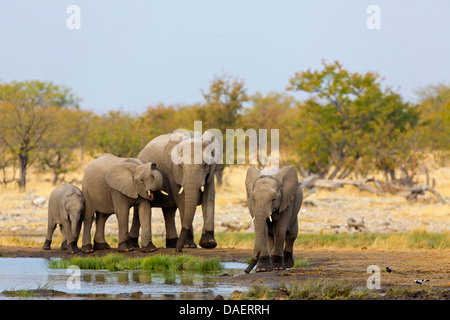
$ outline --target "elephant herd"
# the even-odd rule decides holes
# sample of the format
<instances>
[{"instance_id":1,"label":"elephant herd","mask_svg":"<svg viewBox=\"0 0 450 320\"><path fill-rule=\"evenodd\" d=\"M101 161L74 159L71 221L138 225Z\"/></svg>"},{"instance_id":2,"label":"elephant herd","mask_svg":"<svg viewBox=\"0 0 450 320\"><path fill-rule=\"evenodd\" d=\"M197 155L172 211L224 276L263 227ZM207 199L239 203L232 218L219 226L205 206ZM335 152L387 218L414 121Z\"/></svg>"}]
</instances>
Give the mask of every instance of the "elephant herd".
<instances>
[{"instance_id":1,"label":"elephant herd","mask_svg":"<svg viewBox=\"0 0 450 320\"><path fill-rule=\"evenodd\" d=\"M214 140L190 133L174 140L172 134L161 135L150 141L139 154L137 158L122 158L109 154L103 154L91 162L86 169L82 181L82 190L70 184L65 184L56 188L49 197L48 212L48 230L43 249L50 249L53 232L58 224L61 228L62 236L61 249L75 254L78 250L77 244L82 225L84 226L81 251L85 253L111 248L105 240L105 223L110 215L116 214L118 222L118 251L123 252L139 248L144 252L151 252L158 248L152 243L151 220L151 207L161 207L164 216L166 232L166 246L181 253L183 247L196 248L193 231L193 220L197 206L201 205L204 223L199 245L204 248L214 248L218 245L214 237L215 193L214 174L216 166L215 161L185 161L195 159L195 150L204 152ZM248 208L255 226L255 240L251 262L245 271L249 272L256 266L256 272L283 269L294 266L293 245L298 233L298 225L297 216L302 202L303 194L294 166L280 168L274 175L265 174L250 166L245 181ZM178 237L175 220L175 213L178 208L181 220L181 230ZM96 225L93 246L91 242L91 229L95 218ZM129 210L134 207L133 219L129 229ZM174 161L174 155L181 157L183 161ZM140 235L140 246L138 241Z\"/></svg>"}]
</instances>

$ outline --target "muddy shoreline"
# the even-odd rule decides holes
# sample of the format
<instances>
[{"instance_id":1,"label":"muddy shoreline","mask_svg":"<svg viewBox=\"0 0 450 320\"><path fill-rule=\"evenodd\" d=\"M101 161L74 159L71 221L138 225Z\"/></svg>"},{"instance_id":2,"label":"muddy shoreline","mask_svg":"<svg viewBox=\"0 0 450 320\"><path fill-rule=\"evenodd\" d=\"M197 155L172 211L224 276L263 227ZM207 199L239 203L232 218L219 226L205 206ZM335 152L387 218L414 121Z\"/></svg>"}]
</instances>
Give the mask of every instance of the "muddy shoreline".
<instances>
[{"instance_id":1,"label":"muddy shoreline","mask_svg":"<svg viewBox=\"0 0 450 320\"><path fill-rule=\"evenodd\" d=\"M373 264L380 268L381 286L385 290L394 287L424 288L428 291L440 291L436 299L450 299L450 250L423 249L405 250L341 249L337 250L321 249L307 249L295 251L295 258L308 259L308 266L262 273L241 274L234 276L224 275L220 280L230 284L243 285L249 287L253 285L265 285L276 287L283 283L288 284L294 282L325 279L339 281L357 287L365 287L369 276L366 269ZM182 253L175 253L173 249L165 248L160 248L151 254L188 254L206 258L219 257L224 262L239 262L244 263L251 255L251 250L229 248L201 249L184 249ZM0 246L0 257L66 258L70 256L67 253L58 249L45 251L38 247ZM117 253L117 249L113 248L108 250L97 251L89 255L100 256L112 253ZM122 254L131 257L141 257L149 255L136 251ZM425 285L415 284L415 279L426 279L431 280ZM424 295L417 294L417 299L425 299ZM88 254L77 253L78 256L88 256ZM387 272L386 267L390 268L393 272ZM405 299L416 299L413 297L405 297Z\"/></svg>"}]
</instances>

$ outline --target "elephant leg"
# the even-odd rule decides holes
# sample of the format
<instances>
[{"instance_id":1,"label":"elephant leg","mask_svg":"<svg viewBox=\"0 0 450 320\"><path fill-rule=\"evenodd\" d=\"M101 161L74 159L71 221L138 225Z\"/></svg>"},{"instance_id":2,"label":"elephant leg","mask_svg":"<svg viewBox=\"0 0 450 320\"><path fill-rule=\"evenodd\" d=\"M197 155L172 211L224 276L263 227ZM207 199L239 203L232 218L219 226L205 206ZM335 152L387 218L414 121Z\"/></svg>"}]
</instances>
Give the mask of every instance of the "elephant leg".
<instances>
[{"instance_id":1,"label":"elephant leg","mask_svg":"<svg viewBox=\"0 0 450 320\"><path fill-rule=\"evenodd\" d=\"M194 237L193 226L191 226L188 230L188 232L184 246L186 248L197 248L197 246L195 242L194 241Z\"/></svg>"},{"instance_id":2,"label":"elephant leg","mask_svg":"<svg viewBox=\"0 0 450 320\"><path fill-rule=\"evenodd\" d=\"M95 212L94 209L88 200L87 198L86 200L86 204L84 217L83 224L83 230L82 249L81 249L83 253L89 253L94 251L94 250L91 243L91 230Z\"/></svg>"},{"instance_id":3,"label":"elephant leg","mask_svg":"<svg viewBox=\"0 0 450 320\"><path fill-rule=\"evenodd\" d=\"M118 252L125 252L134 250L134 246L131 245L129 241L129 234L128 230L129 218L129 205L121 195L116 195L112 197L113 199L114 210L117 216L119 233L118 238L119 245L118 246Z\"/></svg>"},{"instance_id":4,"label":"elephant leg","mask_svg":"<svg viewBox=\"0 0 450 320\"><path fill-rule=\"evenodd\" d=\"M268 227L265 223L264 228L262 234L262 240L260 244L260 252L255 272L263 272L270 271L273 269L267 244L268 242Z\"/></svg>"},{"instance_id":5,"label":"elephant leg","mask_svg":"<svg viewBox=\"0 0 450 320\"><path fill-rule=\"evenodd\" d=\"M178 240L178 238L175 221L175 216L177 208L173 207L174 208L162 208L163 213L165 222L166 236L166 247L169 248L175 248Z\"/></svg>"},{"instance_id":6,"label":"elephant leg","mask_svg":"<svg viewBox=\"0 0 450 320\"><path fill-rule=\"evenodd\" d=\"M61 250L67 250L68 248L67 240L65 230L65 228L63 224L60 224L60 232L62 237L61 242Z\"/></svg>"},{"instance_id":7,"label":"elephant leg","mask_svg":"<svg viewBox=\"0 0 450 320\"><path fill-rule=\"evenodd\" d=\"M69 221L65 220L64 222L63 220L63 229L66 240L67 246L67 252L71 254L73 254L77 252L76 246L75 239L72 233L71 223Z\"/></svg>"},{"instance_id":8,"label":"elephant leg","mask_svg":"<svg viewBox=\"0 0 450 320\"><path fill-rule=\"evenodd\" d=\"M105 238L105 228L106 222L110 215L111 214L106 214L98 212L96 216L96 229L94 237L94 250L99 250L110 249L110 247Z\"/></svg>"},{"instance_id":9,"label":"elephant leg","mask_svg":"<svg viewBox=\"0 0 450 320\"><path fill-rule=\"evenodd\" d=\"M52 237L57 225L54 220L50 215L48 219L48 223L47 234L46 239L44 244L43 247L44 250L50 250L51 248Z\"/></svg>"},{"instance_id":10,"label":"elephant leg","mask_svg":"<svg viewBox=\"0 0 450 320\"><path fill-rule=\"evenodd\" d=\"M52 242L53 234L55 231L56 227L56 223L54 219L53 218L52 214L49 214L48 218L47 231L47 235L45 238L44 246L41 248L45 250L50 250Z\"/></svg>"},{"instance_id":11,"label":"elephant leg","mask_svg":"<svg viewBox=\"0 0 450 320\"><path fill-rule=\"evenodd\" d=\"M133 208L133 216L132 223L129 234L129 240L132 245L136 248L140 247L138 242L139 236L139 231L141 226L139 216L139 206L135 205Z\"/></svg>"},{"instance_id":12,"label":"elephant leg","mask_svg":"<svg viewBox=\"0 0 450 320\"><path fill-rule=\"evenodd\" d=\"M204 190L202 197L202 210L204 223L203 227L202 234L199 245L204 248L214 248L218 245L214 237L214 219L215 195L214 182L208 184Z\"/></svg>"},{"instance_id":13,"label":"elephant leg","mask_svg":"<svg viewBox=\"0 0 450 320\"><path fill-rule=\"evenodd\" d=\"M274 244L273 227L269 227L268 230L268 244L269 252L272 252L273 250Z\"/></svg>"},{"instance_id":14,"label":"elephant leg","mask_svg":"<svg viewBox=\"0 0 450 320\"><path fill-rule=\"evenodd\" d=\"M285 264L287 268L292 268L294 265L294 259L293 255L294 241L296 240L298 233L298 218L296 214L291 224L291 227L286 234L284 253Z\"/></svg>"},{"instance_id":15,"label":"elephant leg","mask_svg":"<svg viewBox=\"0 0 450 320\"><path fill-rule=\"evenodd\" d=\"M144 201L139 204L138 214L141 226L141 238L142 252L151 252L156 250L156 246L152 243L151 220L151 207L149 201Z\"/></svg>"},{"instance_id":16,"label":"elephant leg","mask_svg":"<svg viewBox=\"0 0 450 320\"><path fill-rule=\"evenodd\" d=\"M78 241L82 225L82 220L81 220L77 222L76 233L74 236L75 242L75 246L77 250L79 250L78 245Z\"/></svg>"},{"instance_id":17,"label":"elephant leg","mask_svg":"<svg viewBox=\"0 0 450 320\"><path fill-rule=\"evenodd\" d=\"M287 215L282 216L276 225L274 225L273 244L273 248L271 252L271 257L274 270L282 270L286 269L284 258L284 254L283 250L286 237L287 228L287 224L289 223Z\"/></svg>"}]
</instances>

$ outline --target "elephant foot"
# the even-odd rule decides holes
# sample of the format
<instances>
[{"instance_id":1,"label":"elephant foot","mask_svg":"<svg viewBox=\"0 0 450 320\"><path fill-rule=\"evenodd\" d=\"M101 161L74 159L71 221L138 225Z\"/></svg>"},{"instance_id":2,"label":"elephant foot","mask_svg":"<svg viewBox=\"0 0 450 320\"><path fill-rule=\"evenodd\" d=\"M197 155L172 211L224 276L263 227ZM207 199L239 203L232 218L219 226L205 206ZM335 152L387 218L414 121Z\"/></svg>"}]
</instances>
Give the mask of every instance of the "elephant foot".
<instances>
[{"instance_id":1,"label":"elephant foot","mask_svg":"<svg viewBox=\"0 0 450 320\"><path fill-rule=\"evenodd\" d=\"M279 256L273 255L271 258L272 262L273 270L285 270L286 268L284 261L284 257L283 256Z\"/></svg>"},{"instance_id":2,"label":"elephant foot","mask_svg":"<svg viewBox=\"0 0 450 320\"><path fill-rule=\"evenodd\" d=\"M133 251L135 249L128 241L124 241L124 242L119 243L118 250L120 252L126 252Z\"/></svg>"},{"instance_id":3,"label":"elephant foot","mask_svg":"<svg viewBox=\"0 0 450 320\"><path fill-rule=\"evenodd\" d=\"M261 272L272 271L272 267L269 255L265 257L260 257L258 261L258 263L255 270L257 272Z\"/></svg>"},{"instance_id":4,"label":"elephant foot","mask_svg":"<svg viewBox=\"0 0 450 320\"><path fill-rule=\"evenodd\" d=\"M286 268L291 268L295 265L294 264L293 252L284 251L284 259Z\"/></svg>"},{"instance_id":5,"label":"elephant foot","mask_svg":"<svg viewBox=\"0 0 450 320\"><path fill-rule=\"evenodd\" d=\"M78 252L79 250L77 246L76 247L76 243L75 241L68 243L67 253L72 254L74 254Z\"/></svg>"},{"instance_id":6,"label":"elephant foot","mask_svg":"<svg viewBox=\"0 0 450 320\"><path fill-rule=\"evenodd\" d=\"M194 239L187 239L184 245L184 248L197 248L197 246L193 240Z\"/></svg>"},{"instance_id":7,"label":"elephant foot","mask_svg":"<svg viewBox=\"0 0 450 320\"><path fill-rule=\"evenodd\" d=\"M193 233L190 229L188 232L188 233L184 246L184 248L197 248L197 244L195 243L193 239L194 237Z\"/></svg>"},{"instance_id":8,"label":"elephant foot","mask_svg":"<svg viewBox=\"0 0 450 320\"><path fill-rule=\"evenodd\" d=\"M83 245L81 249L82 252L85 253L92 253L94 250L91 244L86 244L88 245Z\"/></svg>"},{"instance_id":9,"label":"elephant foot","mask_svg":"<svg viewBox=\"0 0 450 320\"><path fill-rule=\"evenodd\" d=\"M50 250L51 248L51 240L45 240L45 242L43 246L43 250Z\"/></svg>"},{"instance_id":10,"label":"elephant foot","mask_svg":"<svg viewBox=\"0 0 450 320\"><path fill-rule=\"evenodd\" d=\"M94 241L94 250L103 250L110 249L110 248L109 244L105 242L103 243Z\"/></svg>"},{"instance_id":11,"label":"elephant foot","mask_svg":"<svg viewBox=\"0 0 450 320\"><path fill-rule=\"evenodd\" d=\"M142 246L141 250L143 253L147 253L152 252L157 250L157 247L150 241L146 246Z\"/></svg>"},{"instance_id":12,"label":"elephant foot","mask_svg":"<svg viewBox=\"0 0 450 320\"><path fill-rule=\"evenodd\" d=\"M138 238L136 238L130 237L128 241L130 244L131 245L136 249L140 248L138 241Z\"/></svg>"},{"instance_id":13,"label":"elephant foot","mask_svg":"<svg viewBox=\"0 0 450 320\"><path fill-rule=\"evenodd\" d=\"M215 239L214 238L214 232L212 231L208 231L204 234L203 234L201 238L199 243L202 248L211 249L216 247L217 245L217 243Z\"/></svg>"},{"instance_id":14,"label":"elephant foot","mask_svg":"<svg viewBox=\"0 0 450 320\"><path fill-rule=\"evenodd\" d=\"M176 248L176 243L177 245L178 238L172 238L170 239L166 239L166 248Z\"/></svg>"},{"instance_id":15,"label":"elephant foot","mask_svg":"<svg viewBox=\"0 0 450 320\"><path fill-rule=\"evenodd\" d=\"M66 240L62 242L61 245L61 250L67 250L68 249L67 240Z\"/></svg>"}]
</instances>

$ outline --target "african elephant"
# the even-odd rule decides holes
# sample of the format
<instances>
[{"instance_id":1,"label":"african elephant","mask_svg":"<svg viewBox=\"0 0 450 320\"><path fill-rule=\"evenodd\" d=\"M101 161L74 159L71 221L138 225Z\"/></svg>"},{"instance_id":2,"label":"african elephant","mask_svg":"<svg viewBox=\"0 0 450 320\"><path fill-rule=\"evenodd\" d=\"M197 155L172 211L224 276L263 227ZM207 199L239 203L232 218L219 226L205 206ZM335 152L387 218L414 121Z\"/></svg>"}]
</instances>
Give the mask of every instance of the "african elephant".
<instances>
[{"instance_id":1,"label":"african elephant","mask_svg":"<svg viewBox=\"0 0 450 320\"><path fill-rule=\"evenodd\" d=\"M81 228L84 212L84 207L85 199L80 189L73 185L66 183L65 185L59 186L52 191L49 198L48 207L48 226L46 239L43 248L45 250L50 250L53 232L59 223L62 236L61 250L67 250L67 252L72 254L78 251L77 243Z\"/></svg>"},{"instance_id":2,"label":"african elephant","mask_svg":"<svg viewBox=\"0 0 450 320\"><path fill-rule=\"evenodd\" d=\"M149 142L140 153L138 157L143 163L150 162L156 163L163 177L163 190L169 193L169 197L156 196L152 204L153 207L161 207L164 215L166 227L166 247L175 247L177 252L181 252L183 247L196 247L193 238L193 230L192 225L197 205L202 205L204 224L199 244L204 248L215 248L217 243L214 237L214 222L215 190L214 179L215 161L205 162L203 155L200 160L195 161L195 150L199 150L203 153L214 140L214 136L208 136L190 132L183 135L169 134L159 136ZM133 224L130 233L130 237L137 238L139 231L139 219L133 219ZM178 207L182 226L180 236L178 239L175 221L175 214ZM184 158L180 163L173 163L171 154ZM210 154L214 157L214 150Z\"/></svg>"},{"instance_id":3,"label":"african elephant","mask_svg":"<svg viewBox=\"0 0 450 320\"><path fill-rule=\"evenodd\" d=\"M254 248L250 264L245 270L246 274L250 272L257 263L256 272L284 269L287 267L293 267L294 263L293 252L293 245L298 233L298 213L302 204L303 196L302 188L299 183L296 171L293 166L282 167L277 173L270 175L263 175L260 171L250 166L248 170L245 183L247 192L247 203L249 210L254 222L255 234Z\"/></svg>"},{"instance_id":4,"label":"african elephant","mask_svg":"<svg viewBox=\"0 0 450 320\"><path fill-rule=\"evenodd\" d=\"M104 232L106 220L114 212L117 216L119 231L119 242L118 251L132 251L135 247L129 240L128 223L130 206L135 206L142 225L141 243L143 252L149 252L157 249L152 243L151 226L151 209L150 202L156 197L154 192L162 190L162 175L156 168L156 164L152 163L144 164L137 159L129 158L129 159L117 157L111 154L103 154L87 166L82 182L82 189L86 199L86 208L84 218L83 241L82 251L86 253L101 249L108 249L110 245L106 243ZM96 222L96 229L94 239L94 249L91 244L91 229L95 213L97 213Z\"/></svg>"}]
</instances>

